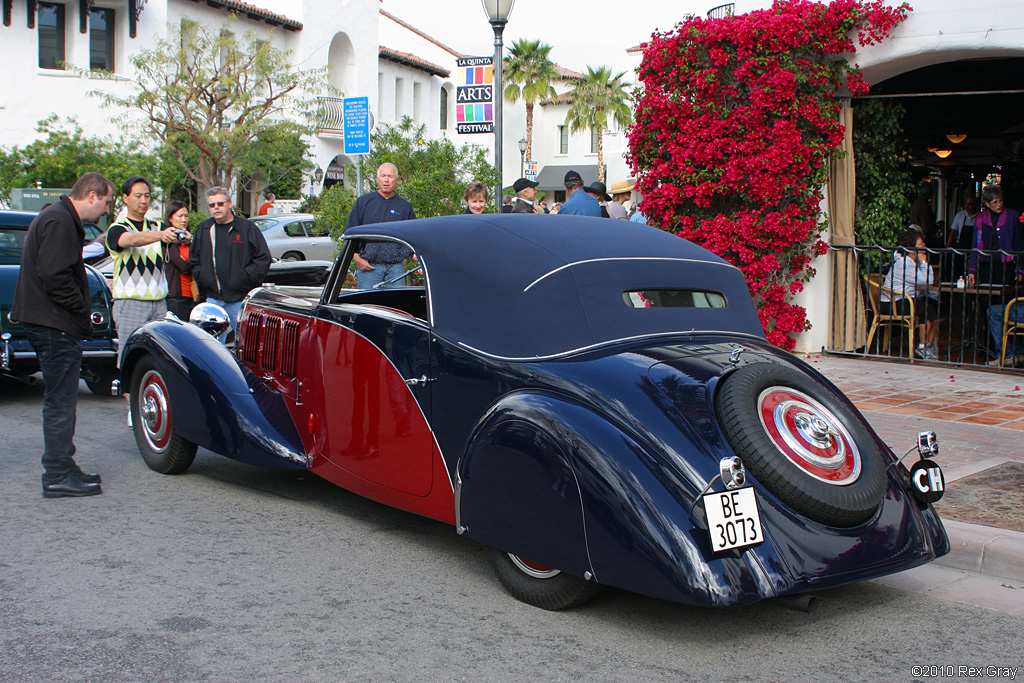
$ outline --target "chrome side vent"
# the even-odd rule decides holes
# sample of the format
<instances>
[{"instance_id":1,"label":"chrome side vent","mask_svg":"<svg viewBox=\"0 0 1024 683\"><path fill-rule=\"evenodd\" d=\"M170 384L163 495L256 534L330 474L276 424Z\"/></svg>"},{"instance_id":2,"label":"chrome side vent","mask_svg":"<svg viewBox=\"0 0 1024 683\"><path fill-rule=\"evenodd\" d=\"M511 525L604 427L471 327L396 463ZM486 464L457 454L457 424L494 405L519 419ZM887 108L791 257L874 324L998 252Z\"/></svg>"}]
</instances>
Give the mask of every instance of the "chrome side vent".
<instances>
[{"instance_id":1,"label":"chrome side vent","mask_svg":"<svg viewBox=\"0 0 1024 683\"><path fill-rule=\"evenodd\" d=\"M282 322L280 318L267 316L265 319L260 347L260 364L263 369L272 371L276 369L277 365L277 357L278 343Z\"/></svg>"},{"instance_id":2,"label":"chrome side vent","mask_svg":"<svg viewBox=\"0 0 1024 683\"><path fill-rule=\"evenodd\" d=\"M289 377L295 377L298 350L299 332L299 324L294 321L285 321L283 327L280 362L280 371L281 375Z\"/></svg>"},{"instance_id":3,"label":"chrome side vent","mask_svg":"<svg viewBox=\"0 0 1024 683\"><path fill-rule=\"evenodd\" d=\"M258 352L263 320L264 316L257 312L250 312L246 318L244 329L245 333L242 337L241 359L245 362L252 363L256 363L258 356Z\"/></svg>"}]
</instances>

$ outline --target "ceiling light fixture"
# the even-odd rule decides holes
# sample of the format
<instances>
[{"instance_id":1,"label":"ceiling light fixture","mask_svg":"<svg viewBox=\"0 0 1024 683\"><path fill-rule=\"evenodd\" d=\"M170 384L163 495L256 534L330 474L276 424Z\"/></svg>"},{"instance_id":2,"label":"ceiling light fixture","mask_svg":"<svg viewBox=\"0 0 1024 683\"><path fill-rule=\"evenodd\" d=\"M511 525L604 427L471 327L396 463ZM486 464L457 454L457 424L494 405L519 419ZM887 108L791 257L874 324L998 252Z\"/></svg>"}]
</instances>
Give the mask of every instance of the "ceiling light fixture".
<instances>
[{"instance_id":1,"label":"ceiling light fixture","mask_svg":"<svg viewBox=\"0 0 1024 683\"><path fill-rule=\"evenodd\" d=\"M946 135L947 139L954 144L958 144L962 142L966 139L967 134L951 133Z\"/></svg>"}]
</instances>

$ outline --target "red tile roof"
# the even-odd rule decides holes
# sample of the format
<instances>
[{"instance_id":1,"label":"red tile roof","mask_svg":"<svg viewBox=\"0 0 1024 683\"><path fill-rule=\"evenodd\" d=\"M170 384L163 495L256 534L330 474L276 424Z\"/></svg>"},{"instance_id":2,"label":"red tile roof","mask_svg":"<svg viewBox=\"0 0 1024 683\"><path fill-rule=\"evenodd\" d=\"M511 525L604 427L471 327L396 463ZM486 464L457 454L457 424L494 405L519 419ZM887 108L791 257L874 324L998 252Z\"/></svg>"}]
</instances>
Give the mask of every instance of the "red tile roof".
<instances>
[{"instance_id":1,"label":"red tile roof","mask_svg":"<svg viewBox=\"0 0 1024 683\"><path fill-rule=\"evenodd\" d=\"M560 66L559 65L555 65L560 77L565 80L581 80L584 78L583 74L571 70Z\"/></svg>"},{"instance_id":2,"label":"red tile roof","mask_svg":"<svg viewBox=\"0 0 1024 683\"><path fill-rule=\"evenodd\" d=\"M409 53L399 51L379 45L379 56L387 60L415 68L440 77L446 78L450 75L450 71L444 68Z\"/></svg>"},{"instance_id":3,"label":"red tile roof","mask_svg":"<svg viewBox=\"0 0 1024 683\"><path fill-rule=\"evenodd\" d=\"M420 30L386 11L381 8L380 13L386 17L434 44L458 58L467 56L460 53Z\"/></svg>"},{"instance_id":4,"label":"red tile roof","mask_svg":"<svg viewBox=\"0 0 1024 683\"><path fill-rule=\"evenodd\" d=\"M280 26L289 31L300 31L303 27L302 23L290 19L286 17L238 0L191 0L197 3L203 2L214 9L224 8L233 13L246 15L250 19L257 21L262 21L272 26Z\"/></svg>"}]
</instances>

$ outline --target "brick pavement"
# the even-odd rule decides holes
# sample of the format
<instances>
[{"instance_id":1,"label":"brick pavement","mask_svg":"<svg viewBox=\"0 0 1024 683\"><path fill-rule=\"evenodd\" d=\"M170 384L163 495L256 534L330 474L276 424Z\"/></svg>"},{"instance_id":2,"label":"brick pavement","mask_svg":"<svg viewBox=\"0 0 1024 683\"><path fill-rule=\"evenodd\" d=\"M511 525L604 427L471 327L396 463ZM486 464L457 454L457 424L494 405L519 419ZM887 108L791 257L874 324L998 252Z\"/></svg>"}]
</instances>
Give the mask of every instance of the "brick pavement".
<instances>
[{"instance_id":1,"label":"brick pavement","mask_svg":"<svg viewBox=\"0 0 1024 683\"><path fill-rule=\"evenodd\" d=\"M1018 372L971 369L922 363L892 362L822 354L798 356L829 378L854 402L884 441L900 456L914 446L918 431L933 430L939 437L940 453L936 460L942 465L947 481L946 495L936 506L951 538L953 552L939 563L965 570L1024 580L1024 392L1024 375Z\"/></svg>"}]
</instances>

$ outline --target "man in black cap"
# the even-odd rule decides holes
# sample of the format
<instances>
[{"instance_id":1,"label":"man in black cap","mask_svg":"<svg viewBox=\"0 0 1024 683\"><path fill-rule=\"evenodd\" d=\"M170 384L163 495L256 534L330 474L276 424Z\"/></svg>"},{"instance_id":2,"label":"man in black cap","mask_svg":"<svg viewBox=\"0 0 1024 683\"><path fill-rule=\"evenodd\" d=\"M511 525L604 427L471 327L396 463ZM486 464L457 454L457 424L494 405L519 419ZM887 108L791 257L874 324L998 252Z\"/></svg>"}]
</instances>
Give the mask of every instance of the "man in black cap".
<instances>
[{"instance_id":1,"label":"man in black cap","mask_svg":"<svg viewBox=\"0 0 1024 683\"><path fill-rule=\"evenodd\" d=\"M535 209L533 200L536 194L536 188L540 183L531 181L524 177L519 179L513 184L513 188L516 193L516 199L512 206L512 213L522 213L531 214L535 213Z\"/></svg>"},{"instance_id":2,"label":"man in black cap","mask_svg":"<svg viewBox=\"0 0 1024 683\"><path fill-rule=\"evenodd\" d=\"M598 201L584 191L582 178L576 171L570 170L565 174L564 183L568 197L559 210L558 215L577 215L601 217L601 207Z\"/></svg>"}]
</instances>

